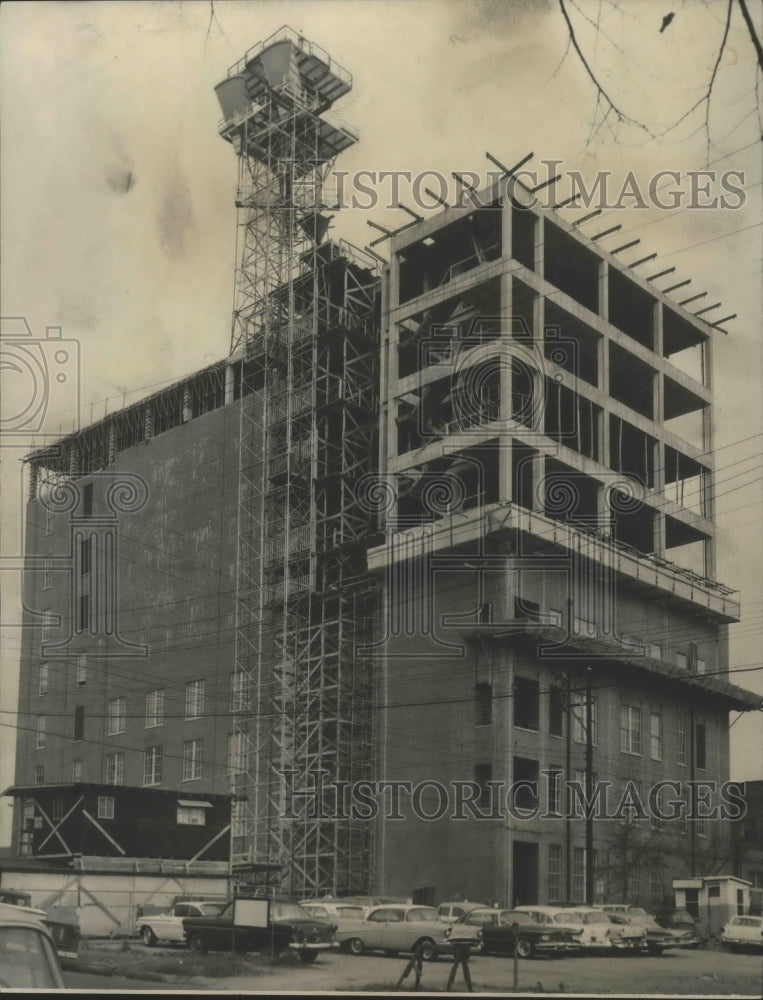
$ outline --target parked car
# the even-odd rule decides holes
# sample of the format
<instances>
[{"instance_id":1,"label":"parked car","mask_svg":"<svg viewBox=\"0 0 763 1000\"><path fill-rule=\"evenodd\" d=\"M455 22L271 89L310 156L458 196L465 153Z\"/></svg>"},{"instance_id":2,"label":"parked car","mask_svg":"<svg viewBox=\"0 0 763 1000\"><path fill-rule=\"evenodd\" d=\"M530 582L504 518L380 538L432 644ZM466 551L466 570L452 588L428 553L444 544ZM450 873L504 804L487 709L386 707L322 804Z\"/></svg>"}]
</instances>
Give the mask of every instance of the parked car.
<instances>
[{"instance_id":1,"label":"parked car","mask_svg":"<svg viewBox=\"0 0 763 1000\"><path fill-rule=\"evenodd\" d=\"M24 908L43 922L49 931L60 959L77 960L81 933L78 919L74 907L68 906L53 906L46 908L31 907L31 894L23 891L2 887L0 891L0 904Z\"/></svg>"},{"instance_id":2,"label":"parked car","mask_svg":"<svg viewBox=\"0 0 763 1000\"><path fill-rule=\"evenodd\" d=\"M335 933L341 947L355 955L361 955L367 951L383 951L390 955L419 950L423 958L428 961L453 950L454 944L463 940L472 944L474 951L478 950L480 941L479 928L464 928L460 935L453 936L454 926L443 922L435 908L410 904L380 906L372 908L363 920L348 921Z\"/></svg>"},{"instance_id":3,"label":"parked car","mask_svg":"<svg viewBox=\"0 0 763 1000\"><path fill-rule=\"evenodd\" d=\"M60 963L48 928L26 907L20 907L10 904L0 904L0 990L23 990L44 991L65 989Z\"/></svg>"},{"instance_id":4,"label":"parked car","mask_svg":"<svg viewBox=\"0 0 763 1000\"><path fill-rule=\"evenodd\" d=\"M472 909L462 917L454 927L454 934L464 927L479 928L482 933L480 950L482 954L516 954L523 958L531 958L538 954L556 954L578 950L577 935L566 928L546 926L533 919L528 913L515 910L481 907Z\"/></svg>"},{"instance_id":5,"label":"parked car","mask_svg":"<svg viewBox=\"0 0 763 1000\"><path fill-rule=\"evenodd\" d=\"M693 948L701 947L704 943L700 934L694 917L685 909L678 908L657 914L655 918L658 924L664 928L681 932L682 937L678 939L679 943L674 946Z\"/></svg>"},{"instance_id":6,"label":"parked car","mask_svg":"<svg viewBox=\"0 0 763 1000\"><path fill-rule=\"evenodd\" d=\"M333 925L324 920L312 917L298 904L289 900L247 898L243 900L236 899L225 905L219 913L183 918L184 934L190 949L202 953L212 950L235 950L240 953L256 951L276 957L288 949L296 952L304 963L313 962L321 951L336 947Z\"/></svg>"},{"instance_id":7,"label":"parked car","mask_svg":"<svg viewBox=\"0 0 763 1000\"><path fill-rule=\"evenodd\" d=\"M659 925L653 916L642 907L624 903L601 903L598 907L606 912L626 917L630 922L646 930L645 944L649 953L656 956L661 955L666 948L682 947L689 946L690 938L682 932L671 928L664 928Z\"/></svg>"},{"instance_id":8,"label":"parked car","mask_svg":"<svg viewBox=\"0 0 763 1000\"><path fill-rule=\"evenodd\" d=\"M732 951L737 951L746 949L763 950L763 916L738 915L732 917L722 929L720 937L722 945Z\"/></svg>"},{"instance_id":9,"label":"parked car","mask_svg":"<svg viewBox=\"0 0 763 1000\"><path fill-rule=\"evenodd\" d=\"M365 909L361 904L348 903L341 899L331 900L319 899L301 900L299 905L313 917L327 919L335 923L337 919L363 919L365 915Z\"/></svg>"},{"instance_id":10,"label":"parked car","mask_svg":"<svg viewBox=\"0 0 763 1000\"><path fill-rule=\"evenodd\" d=\"M605 953L612 950L636 952L640 952L646 944L646 929L633 923L625 916L608 913L599 908L586 906L568 911L581 919L583 927L580 942L583 949L593 953Z\"/></svg>"},{"instance_id":11,"label":"parked car","mask_svg":"<svg viewBox=\"0 0 763 1000\"><path fill-rule=\"evenodd\" d=\"M218 915L226 904L218 901L193 900L177 902L170 911L156 914L143 914L137 920L135 926L136 934L141 937L144 944L149 947L155 946L159 941L185 942L183 922L184 918L194 916L211 916Z\"/></svg>"},{"instance_id":12,"label":"parked car","mask_svg":"<svg viewBox=\"0 0 763 1000\"><path fill-rule=\"evenodd\" d=\"M514 907L516 911L529 915L535 922L548 929L563 930L570 932L577 943L576 953L582 952L583 925L579 918L571 916L571 907L556 905L535 904L535 905L524 904Z\"/></svg>"},{"instance_id":13,"label":"parked car","mask_svg":"<svg viewBox=\"0 0 763 1000\"><path fill-rule=\"evenodd\" d=\"M472 910L479 908L486 908L486 904L463 900L455 902L444 902L439 904L437 908L440 919L449 923L455 923Z\"/></svg>"}]
</instances>

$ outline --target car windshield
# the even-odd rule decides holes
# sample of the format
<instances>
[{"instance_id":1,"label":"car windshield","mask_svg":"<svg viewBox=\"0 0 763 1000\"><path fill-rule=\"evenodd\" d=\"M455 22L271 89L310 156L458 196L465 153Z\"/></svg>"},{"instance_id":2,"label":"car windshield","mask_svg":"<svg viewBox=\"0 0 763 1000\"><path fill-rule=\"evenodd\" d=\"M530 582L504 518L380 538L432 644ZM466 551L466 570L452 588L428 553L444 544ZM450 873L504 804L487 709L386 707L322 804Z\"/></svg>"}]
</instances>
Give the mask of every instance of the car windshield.
<instances>
[{"instance_id":1,"label":"car windshield","mask_svg":"<svg viewBox=\"0 0 763 1000\"><path fill-rule=\"evenodd\" d=\"M437 910L433 908L423 907L408 910L405 919L408 921L418 922L416 921L432 921L439 922L439 916Z\"/></svg>"},{"instance_id":2,"label":"car windshield","mask_svg":"<svg viewBox=\"0 0 763 1000\"><path fill-rule=\"evenodd\" d=\"M342 906L337 908L337 915L344 917L349 917L362 919L364 914L363 908L359 906Z\"/></svg>"},{"instance_id":3,"label":"car windshield","mask_svg":"<svg viewBox=\"0 0 763 1000\"><path fill-rule=\"evenodd\" d=\"M219 915L226 905L222 903L211 903L203 903L199 905L199 909L203 916L212 916Z\"/></svg>"},{"instance_id":4,"label":"car windshield","mask_svg":"<svg viewBox=\"0 0 763 1000\"><path fill-rule=\"evenodd\" d=\"M527 914L514 911L504 911L500 913L499 921L501 925L510 925L515 923L522 924L532 923Z\"/></svg>"},{"instance_id":5,"label":"car windshield","mask_svg":"<svg viewBox=\"0 0 763 1000\"><path fill-rule=\"evenodd\" d=\"M271 904L271 916L273 920L290 920L309 919L310 915L302 907L295 903L275 902Z\"/></svg>"},{"instance_id":6,"label":"car windshield","mask_svg":"<svg viewBox=\"0 0 763 1000\"><path fill-rule=\"evenodd\" d=\"M3 987L60 989L62 984L56 973L56 958L51 944L40 931L30 927L6 927L0 927L0 977Z\"/></svg>"},{"instance_id":7,"label":"car windshield","mask_svg":"<svg viewBox=\"0 0 763 1000\"><path fill-rule=\"evenodd\" d=\"M583 922L586 924L602 923L606 924L610 922L606 914L602 912L585 912L587 913L581 914Z\"/></svg>"},{"instance_id":8,"label":"car windshield","mask_svg":"<svg viewBox=\"0 0 763 1000\"><path fill-rule=\"evenodd\" d=\"M554 922L562 924L582 924L583 922L579 914L571 912L562 912L554 915Z\"/></svg>"}]
</instances>

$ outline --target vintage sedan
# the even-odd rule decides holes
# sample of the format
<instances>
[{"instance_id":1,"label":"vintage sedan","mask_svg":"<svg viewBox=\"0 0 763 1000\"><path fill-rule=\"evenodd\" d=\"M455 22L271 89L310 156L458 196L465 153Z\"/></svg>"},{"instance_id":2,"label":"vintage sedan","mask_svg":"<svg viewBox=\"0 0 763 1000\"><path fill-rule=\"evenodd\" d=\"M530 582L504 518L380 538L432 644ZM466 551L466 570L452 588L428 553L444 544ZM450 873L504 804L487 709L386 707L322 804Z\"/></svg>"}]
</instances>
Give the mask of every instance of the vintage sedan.
<instances>
[{"instance_id":1,"label":"vintage sedan","mask_svg":"<svg viewBox=\"0 0 763 1000\"><path fill-rule=\"evenodd\" d=\"M543 954L560 954L578 949L577 935L568 929L545 926L536 921L528 913L512 910L484 907L472 909L454 926L454 933L462 927L478 927L482 931L481 954L516 954L522 958L531 958Z\"/></svg>"},{"instance_id":2,"label":"vintage sedan","mask_svg":"<svg viewBox=\"0 0 763 1000\"><path fill-rule=\"evenodd\" d=\"M675 929L661 927L652 915L647 912L643 907L622 903L602 903L597 906L606 912L623 916L636 926L641 927L646 930L645 944L649 953L656 956L661 955L664 950L670 948L691 946L689 936Z\"/></svg>"},{"instance_id":3,"label":"vintage sedan","mask_svg":"<svg viewBox=\"0 0 763 1000\"><path fill-rule=\"evenodd\" d=\"M336 947L334 936L334 926L325 920L312 917L296 903L287 900L251 898L237 898L230 902L217 914L183 918L184 934L190 949L202 953L212 950L234 950L240 953L255 951L277 958L281 953L290 950L296 953L305 964L314 961L320 952Z\"/></svg>"},{"instance_id":4,"label":"vintage sedan","mask_svg":"<svg viewBox=\"0 0 763 1000\"><path fill-rule=\"evenodd\" d=\"M461 901L445 902L439 904L437 908L440 919L447 923L455 923L459 921L468 913L475 909L485 909L487 904L462 900Z\"/></svg>"},{"instance_id":5,"label":"vintage sedan","mask_svg":"<svg viewBox=\"0 0 763 1000\"><path fill-rule=\"evenodd\" d=\"M383 951L389 955L394 955L400 952L418 952L424 960L431 961L441 954L452 952L456 944L464 943L475 951L479 949L479 928L468 928L454 938L453 932L455 925L450 925L442 921L435 907L408 904L378 906L371 909L363 920L346 922L335 932L340 947L356 955L361 955L368 951Z\"/></svg>"},{"instance_id":6,"label":"vintage sedan","mask_svg":"<svg viewBox=\"0 0 763 1000\"><path fill-rule=\"evenodd\" d=\"M753 950L763 950L763 917L752 915L736 915L731 918L722 929L720 939L723 946L732 951L739 951L747 949Z\"/></svg>"},{"instance_id":7,"label":"vintage sedan","mask_svg":"<svg viewBox=\"0 0 763 1000\"><path fill-rule=\"evenodd\" d=\"M582 926L580 941L583 950L596 954L606 953L613 950L639 953L646 945L646 928L630 921L627 917L617 914L610 914L599 908L586 906L569 910L570 914L580 919Z\"/></svg>"},{"instance_id":8,"label":"vintage sedan","mask_svg":"<svg viewBox=\"0 0 763 1000\"><path fill-rule=\"evenodd\" d=\"M0 990L46 992L65 989L60 963L48 928L26 908L0 903Z\"/></svg>"}]
</instances>

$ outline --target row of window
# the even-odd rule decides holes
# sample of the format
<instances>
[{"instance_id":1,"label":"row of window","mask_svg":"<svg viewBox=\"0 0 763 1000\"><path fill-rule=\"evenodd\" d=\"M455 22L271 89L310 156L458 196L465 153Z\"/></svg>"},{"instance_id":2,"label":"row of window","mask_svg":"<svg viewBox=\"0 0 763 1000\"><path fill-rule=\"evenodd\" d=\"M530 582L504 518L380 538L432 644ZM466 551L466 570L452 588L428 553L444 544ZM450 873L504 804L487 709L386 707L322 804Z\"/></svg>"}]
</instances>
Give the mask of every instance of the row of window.
<instances>
[{"instance_id":1,"label":"row of window","mask_svg":"<svg viewBox=\"0 0 763 1000\"><path fill-rule=\"evenodd\" d=\"M247 735L241 731L228 734L227 745L226 774L237 774L245 772L249 765L249 741ZM203 777L204 750L204 742L201 737L183 741L182 758L182 781L198 780ZM143 786L160 784L162 780L163 746L157 745L143 749ZM103 779L106 784L124 785L125 750L106 753ZM71 779L74 783L83 781L83 763L81 759L72 760ZM35 767L35 784L44 784L44 766L40 764ZM38 742L40 738L40 730L38 730Z\"/></svg>"},{"instance_id":2,"label":"row of window","mask_svg":"<svg viewBox=\"0 0 763 1000\"><path fill-rule=\"evenodd\" d=\"M649 877L649 893L652 904L657 907L663 900L665 889L660 875L654 870L647 871L643 868L635 865L630 867L627 876L627 890L623 897L634 902L640 902L646 891L647 873ZM549 848L547 876L548 898L555 901L563 899L566 895L563 885L563 845L551 844ZM586 866L586 848L574 846L572 858L572 876L571 880L572 900L581 903L585 901ZM592 861L596 873L597 853L594 849Z\"/></svg>"},{"instance_id":3,"label":"row of window","mask_svg":"<svg viewBox=\"0 0 763 1000\"><path fill-rule=\"evenodd\" d=\"M205 825L207 803L201 803L197 805L189 803L177 803L176 822L180 825ZM116 813L114 796L100 795L97 798L97 819L114 820ZM52 809L52 818L55 823L64 819L65 804L63 799L54 799Z\"/></svg>"},{"instance_id":4,"label":"row of window","mask_svg":"<svg viewBox=\"0 0 763 1000\"><path fill-rule=\"evenodd\" d=\"M664 753L663 717L659 710L648 711L648 733L644 732L645 714L640 706L622 703L620 717L620 743L622 752L641 757L647 750L651 759L662 762ZM516 727L538 732L540 712L540 686L538 681L517 675L514 680L513 693L513 722ZM588 714L587 698L585 692L572 692L569 697L573 741L585 744L587 736ZM566 694L561 686L554 685L549 690L549 734L563 737ZM493 697L491 684L482 682L475 685L475 723L480 726L493 724ZM688 724L686 719L680 717L677 721L676 742L676 762L681 765L688 764ZM706 729L699 723L696 727L695 766L701 769L706 769ZM592 743L598 745L598 700L594 694L590 697L590 720Z\"/></svg>"}]
</instances>

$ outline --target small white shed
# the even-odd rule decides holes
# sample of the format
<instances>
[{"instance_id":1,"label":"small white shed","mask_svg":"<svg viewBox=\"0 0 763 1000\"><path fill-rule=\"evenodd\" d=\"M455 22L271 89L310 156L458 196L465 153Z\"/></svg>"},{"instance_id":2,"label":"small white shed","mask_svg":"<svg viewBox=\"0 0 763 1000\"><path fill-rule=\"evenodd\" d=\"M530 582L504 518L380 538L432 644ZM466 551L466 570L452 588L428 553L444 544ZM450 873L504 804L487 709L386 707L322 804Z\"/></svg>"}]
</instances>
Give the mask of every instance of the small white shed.
<instances>
[{"instance_id":1,"label":"small white shed","mask_svg":"<svg viewBox=\"0 0 763 1000\"><path fill-rule=\"evenodd\" d=\"M677 908L687 910L697 921L702 935L708 937L718 936L723 926L732 916L748 913L750 908L750 882L732 875L715 875L673 879L672 885L675 893L675 904Z\"/></svg>"}]
</instances>

